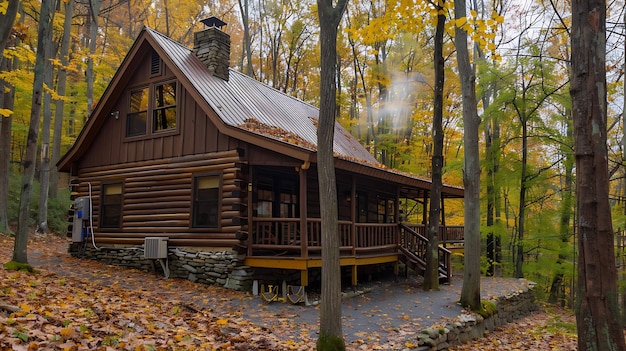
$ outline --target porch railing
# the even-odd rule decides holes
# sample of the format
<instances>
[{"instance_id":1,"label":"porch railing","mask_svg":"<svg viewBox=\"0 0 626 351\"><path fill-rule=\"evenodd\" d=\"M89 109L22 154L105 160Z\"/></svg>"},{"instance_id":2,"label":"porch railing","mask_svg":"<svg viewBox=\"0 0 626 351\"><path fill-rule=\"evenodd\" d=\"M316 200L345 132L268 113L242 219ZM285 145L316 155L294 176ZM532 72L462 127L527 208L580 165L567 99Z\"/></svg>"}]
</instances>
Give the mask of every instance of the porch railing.
<instances>
[{"instance_id":1,"label":"porch railing","mask_svg":"<svg viewBox=\"0 0 626 351\"><path fill-rule=\"evenodd\" d=\"M302 242L301 222L299 218L254 218L252 225L252 232L250 238L251 248L255 250L275 250L294 251L306 250L301 254L319 252L321 248L321 219L317 218L306 219L306 243ZM340 239L340 249L343 254L351 253L352 254L374 252L379 252L383 250L396 250L401 243L400 231L397 223L353 223L349 221L338 221L338 231ZM439 239L441 244L456 243L462 243L464 237L463 226L440 226ZM427 237L425 224L402 224L407 228L425 238Z\"/></svg>"},{"instance_id":2,"label":"porch railing","mask_svg":"<svg viewBox=\"0 0 626 351\"><path fill-rule=\"evenodd\" d=\"M252 252L248 252L253 255L257 252L265 250L302 251L302 257L309 253L319 253L321 249L321 219L307 219L306 226L306 243L302 242L301 220L297 218L254 218L252 225L252 234L249 238ZM394 223L379 224L375 223L353 223L349 221L338 221L338 231L340 239L340 249L343 254L354 254L371 252L392 251L396 250L399 242L398 224Z\"/></svg>"},{"instance_id":3,"label":"porch railing","mask_svg":"<svg viewBox=\"0 0 626 351\"><path fill-rule=\"evenodd\" d=\"M340 239L340 250L342 256L350 255L354 256L378 253L397 253L416 270L424 270L428 240L426 236L426 227L422 225L409 225L393 223L354 223L347 221L338 221L338 231ZM302 257L309 257L309 255L319 255L321 248L321 219L306 219L306 238L302 237L301 219L296 218L255 218L252 223L252 234L249 238L248 256L283 255ZM448 243L463 242L463 226L454 226L440 228L440 243ZM439 247L439 271L441 277L449 281L451 276L450 268L451 254L449 250L444 247Z\"/></svg>"}]
</instances>

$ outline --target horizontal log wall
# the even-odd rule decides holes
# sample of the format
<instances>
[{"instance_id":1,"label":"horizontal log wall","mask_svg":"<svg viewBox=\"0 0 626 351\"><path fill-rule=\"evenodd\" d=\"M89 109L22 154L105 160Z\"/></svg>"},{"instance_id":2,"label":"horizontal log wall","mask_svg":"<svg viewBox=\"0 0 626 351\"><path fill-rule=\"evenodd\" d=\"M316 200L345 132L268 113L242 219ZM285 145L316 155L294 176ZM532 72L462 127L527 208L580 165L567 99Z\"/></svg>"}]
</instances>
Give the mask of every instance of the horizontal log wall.
<instances>
[{"instance_id":1,"label":"horizontal log wall","mask_svg":"<svg viewBox=\"0 0 626 351\"><path fill-rule=\"evenodd\" d=\"M155 161L137 162L129 164L87 168L80 171L77 185L73 190L76 197L89 196L91 191L93 214L93 225L96 242L105 245L121 244L132 245L142 244L145 236L166 236L170 238L170 245L175 246L222 247L231 248L239 242L235 236L238 231L247 230L247 224L245 220L247 199L247 181L245 173L241 171L242 161L237 150ZM220 213L220 226L216 228L192 228L190 222L192 218L192 206L193 176L205 174L219 174L222 178L222 197ZM122 228L99 228L101 190L102 184L122 182L123 186Z\"/></svg>"}]
</instances>

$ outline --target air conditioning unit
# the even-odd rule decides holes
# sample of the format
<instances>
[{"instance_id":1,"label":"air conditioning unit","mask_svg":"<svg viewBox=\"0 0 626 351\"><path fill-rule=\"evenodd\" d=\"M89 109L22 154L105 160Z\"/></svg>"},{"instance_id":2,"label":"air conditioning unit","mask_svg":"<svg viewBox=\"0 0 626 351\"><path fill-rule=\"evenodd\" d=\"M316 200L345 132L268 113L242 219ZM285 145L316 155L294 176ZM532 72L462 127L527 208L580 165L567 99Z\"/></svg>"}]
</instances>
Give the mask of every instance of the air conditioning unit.
<instances>
[{"instance_id":1,"label":"air conditioning unit","mask_svg":"<svg viewBox=\"0 0 626 351\"><path fill-rule=\"evenodd\" d=\"M149 259L163 259L167 258L168 250L168 243L169 237L146 237L144 245L144 258Z\"/></svg>"}]
</instances>

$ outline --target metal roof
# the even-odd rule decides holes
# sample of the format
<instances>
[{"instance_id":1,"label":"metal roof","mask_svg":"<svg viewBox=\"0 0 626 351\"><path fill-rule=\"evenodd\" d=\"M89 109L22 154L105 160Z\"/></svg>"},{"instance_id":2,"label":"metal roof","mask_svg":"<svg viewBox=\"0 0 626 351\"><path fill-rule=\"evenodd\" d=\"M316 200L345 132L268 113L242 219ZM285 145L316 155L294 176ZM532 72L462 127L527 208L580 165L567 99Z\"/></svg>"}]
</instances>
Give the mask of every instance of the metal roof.
<instances>
[{"instance_id":1,"label":"metal roof","mask_svg":"<svg viewBox=\"0 0 626 351\"><path fill-rule=\"evenodd\" d=\"M228 81L212 75L201 61L193 54L192 50L147 27L147 32L163 50L173 63L183 74L224 123L232 127L243 129L301 147L311 151L316 151L317 139L317 129L316 125L319 113L318 108L281 92L230 68ZM334 152L338 157L375 165L379 163L365 148L338 123L335 123Z\"/></svg>"}]
</instances>

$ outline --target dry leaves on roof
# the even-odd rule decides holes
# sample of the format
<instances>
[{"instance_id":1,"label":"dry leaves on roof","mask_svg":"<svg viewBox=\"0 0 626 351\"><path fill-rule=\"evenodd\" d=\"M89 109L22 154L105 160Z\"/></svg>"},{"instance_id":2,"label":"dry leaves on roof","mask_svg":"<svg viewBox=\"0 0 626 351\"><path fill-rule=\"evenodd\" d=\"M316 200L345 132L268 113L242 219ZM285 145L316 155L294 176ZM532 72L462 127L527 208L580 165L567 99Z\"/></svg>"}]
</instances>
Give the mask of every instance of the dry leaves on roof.
<instances>
[{"instance_id":1,"label":"dry leaves on roof","mask_svg":"<svg viewBox=\"0 0 626 351\"><path fill-rule=\"evenodd\" d=\"M237 125L241 128L263 135L267 136L295 145L301 146L313 150L317 150L317 146L305 140L301 136L278 127L265 124L254 118L247 118L243 124ZM334 156L345 160L357 163L366 164L383 169L387 169L384 165L379 163L375 164L358 158L339 154L335 152ZM310 118L310 119L317 129L318 124L318 120L314 118Z\"/></svg>"},{"instance_id":2,"label":"dry leaves on roof","mask_svg":"<svg viewBox=\"0 0 626 351\"><path fill-rule=\"evenodd\" d=\"M317 150L316 146L298 135L276 126L267 125L254 118L247 118L244 123L238 125L239 127L253 132L286 142L290 144L301 146L313 150Z\"/></svg>"}]
</instances>

